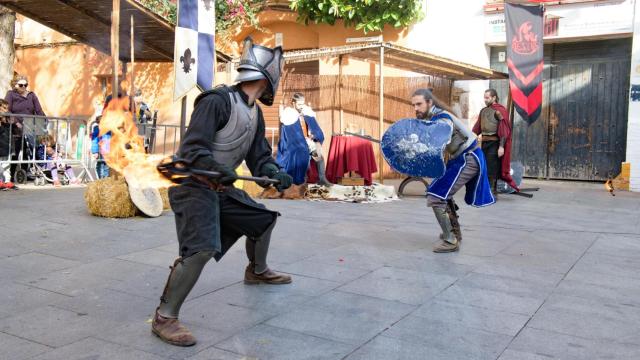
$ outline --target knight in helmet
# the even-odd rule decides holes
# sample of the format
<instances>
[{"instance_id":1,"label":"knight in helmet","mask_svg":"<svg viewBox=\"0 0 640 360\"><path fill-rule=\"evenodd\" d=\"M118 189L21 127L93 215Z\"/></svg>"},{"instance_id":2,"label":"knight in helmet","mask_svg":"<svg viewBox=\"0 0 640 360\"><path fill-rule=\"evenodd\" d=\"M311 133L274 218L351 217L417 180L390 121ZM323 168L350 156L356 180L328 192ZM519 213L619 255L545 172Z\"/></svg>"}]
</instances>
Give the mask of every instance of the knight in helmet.
<instances>
[{"instance_id":1,"label":"knight in helmet","mask_svg":"<svg viewBox=\"0 0 640 360\"><path fill-rule=\"evenodd\" d=\"M496 202L491 192L487 176L485 159L475 135L454 114L450 109L435 97L429 89L419 89L414 92L411 100L417 118L429 121L441 121L450 124L453 130L450 139L445 149L445 154L448 159L444 175L432 181L427 192L427 205L432 208L438 223L441 228L440 241L434 246L433 251L437 253L452 252L458 251L462 237L460 226L457 220L456 206L452 199L455 194L464 184L466 188L465 201L470 206L481 207L490 205Z\"/></svg>"},{"instance_id":2,"label":"knight in helmet","mask_svg":"<svg viewBox=\"0 0 640 360\"><path fill-rule=\"evenodd\" d=\"M190 123L176 156L187 166L223 174L214 181L206 179L191 178L169 189L169 199L175 218L180 257L176 259L172 267L152 323L152 332L167 343L180 346L190 346L196 343L195 337L178 319L180 308L195 284L206 263L213 257L218 262L240 237L246 236L246 252L249 262L244 273L244 284L289 284L293 279L288 275L275 272L267 266L267 256L272 232L279 214L254 201L247 193L232 186L237 178L235 170L244 160L253 176L279 180L278 190L282 191L291 185L293 179L280 168L271 155L273 151L265 137L265 124L262 111L256 100L268 106L273 104L283 65L282 49L277 47L273 49L253 44L251 37L244 40L244 47L238 70L237 84L230 86L221 86L203 93L196 98Z\"/></svg>"}]
</instances>

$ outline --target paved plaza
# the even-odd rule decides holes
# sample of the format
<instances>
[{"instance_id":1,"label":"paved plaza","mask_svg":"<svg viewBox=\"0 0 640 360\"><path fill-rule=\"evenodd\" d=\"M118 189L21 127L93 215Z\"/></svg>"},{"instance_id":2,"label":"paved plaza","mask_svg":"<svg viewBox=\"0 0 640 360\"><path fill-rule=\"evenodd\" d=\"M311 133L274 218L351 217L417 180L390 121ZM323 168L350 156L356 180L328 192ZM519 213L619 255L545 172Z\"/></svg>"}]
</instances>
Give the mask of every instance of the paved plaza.
<instances>
[{"instance_id":1,"label":"paved plaza","mask_svg":"<svg viewBox=\"0 0 640 360\"><path fill-rule=\"evenodd\" d=\"M525 185L542 187L533 199L504 195L496 205L482 210L463 206L460 212L464 238L460 253L434 254L430 249L439 232L431 210L426 207L424 197L415 196L384 204L361 204L274 200L264 202L283 213L274 232L270 254L270 267L293 275L293 284L277 286L250 286L242 283L246 261L242 239L220 263L210 262L182 310L181 318L200 341L195 347L179 348L164 344L150 333L150 321L178 248L171 211L158 218L106 219L88 216L82 196L84 189L26 190L0 193L0 359L234 359L339 359L360 360L489 359L512 360L588 359L640 359L640 194L618 192L614 198L600 184L530 181Z\"/></svg>"}]
</instances>

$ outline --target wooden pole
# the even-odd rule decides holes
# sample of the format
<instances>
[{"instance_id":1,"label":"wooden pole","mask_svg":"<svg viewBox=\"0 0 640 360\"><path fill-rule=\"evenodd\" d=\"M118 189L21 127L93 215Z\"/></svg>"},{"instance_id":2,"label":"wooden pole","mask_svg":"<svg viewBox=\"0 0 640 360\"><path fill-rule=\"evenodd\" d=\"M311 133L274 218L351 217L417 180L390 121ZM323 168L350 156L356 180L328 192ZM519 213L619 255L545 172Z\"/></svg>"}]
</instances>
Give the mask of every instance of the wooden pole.
<instances>
[{"instance_id":1,"label":"wooden pole","mask_svg":"<svg viewBox=\"0 0 640 360\"><path fill-rule=\"evenodd\" d=\"M186 123L187 103L187 95L184 95L181 100L181 108L180 129L180 141L182 144L182 142L186 128Z\"/></svg>"},{"instance_id":2,"label":"wooden pole","mask_svg":"<svg viewBox=\"0 0 640 360\"><path fill-rule=\"evenodd\" d=\"M119 36L120 14L120 0L113 0L112 14L111 19L111 51L113 66L112 99L117 99L118 92L119 88L118 74L119 56Z\"/></svg>"},{"instance_id":3,"label":"wooden pole","mask_svg":"<svg viewBox=\"0 0 640 360\"><path fill-rule=\"evenodd\" d=\"M134 18L131 14L130 23L130 51L131 73L130 93L131 105L131 109L134 115L134 122L136 118L136 107L134 99L135 93L135 56L134 51L135 53L134 44Z\"/></svg>"},{"instance_id":4,"label":"wooden pole","mask_svg":"<svg viewBox=\"0 0 640 360\"><path fill-rule=\"evenodd\" d=\"M384 46L382 43L380 46L379 73L379 137L377 137L381 140L383 136L384 132L384 72ZM380 184L383 184L384 180L384 161L381 147L379 150L379 164L378 168L379 180Z\"/></svg>"}]
</instances>

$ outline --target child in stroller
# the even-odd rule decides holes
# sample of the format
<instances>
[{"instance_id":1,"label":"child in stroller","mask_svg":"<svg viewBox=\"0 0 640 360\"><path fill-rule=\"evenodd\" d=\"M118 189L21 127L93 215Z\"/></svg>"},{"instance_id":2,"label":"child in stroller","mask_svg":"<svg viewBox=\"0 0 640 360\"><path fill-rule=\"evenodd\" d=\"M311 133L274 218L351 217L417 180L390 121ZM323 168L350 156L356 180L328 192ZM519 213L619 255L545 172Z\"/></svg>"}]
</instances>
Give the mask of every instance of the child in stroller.
<instances>
[{"instance_id":1,"label":"child in stroller","mask_svg":"<svg viewBox=\"0 0 640 360\"><path fill-rule=\"evenodd\" d=\"M81 182L76 177L72 167L64 163L60 154L56 149L56 145L52 136L48 135L43 137L41 143L38 147L38 157L43 160L47 160L43 167L39 167L38 175L35 181L36 185L43 185L47 182L52 182L55 187L69 184L78 184Z\"/></svg>"}]
</instances>

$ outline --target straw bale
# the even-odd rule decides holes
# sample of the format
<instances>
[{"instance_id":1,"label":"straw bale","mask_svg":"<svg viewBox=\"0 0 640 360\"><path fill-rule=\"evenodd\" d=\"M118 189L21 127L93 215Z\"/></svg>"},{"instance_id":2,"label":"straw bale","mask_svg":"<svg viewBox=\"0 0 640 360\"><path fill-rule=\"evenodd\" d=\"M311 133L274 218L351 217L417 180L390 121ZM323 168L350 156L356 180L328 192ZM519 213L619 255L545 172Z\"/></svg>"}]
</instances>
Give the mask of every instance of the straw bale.
<instances>
[{"instance_id":1,"label":"straw bale","mask_svg":"<svg viewBox=\"0 0 640 360\"><path fill-rule=\"evenodd\" d=\"M170 208L170 206L168 194L168 188L160 188L158 189L162 198L163 205L163 209L165 210L169 210Z\"/></svg>"},{"instance_id":2,"label":"straw bale","mask_svg":"<svg viewBox=\"0 0 640 360\"><path fill-rule=\"evenodd\" d=\"M278 192L278 190L274 187L270 186L269 188L264 189L264 190L258 197L258 198L263 199L277 199L282 197L282 193Z\"/></svg>"},{"instance_id":3,"label":"straw bale","mask_svg":"<svg viewBox=\"0 0 640 360\"><path fill-rule=\"evenodd\" d=\"M137 214L137 209L130 199L128 187L123 178L115 179L110 177L89 183L85 192L84 197L89 211L92 215L113 218L124 218L133 217Z\"/></svg>"}]
</instances>

